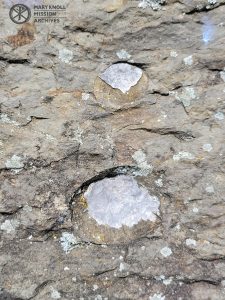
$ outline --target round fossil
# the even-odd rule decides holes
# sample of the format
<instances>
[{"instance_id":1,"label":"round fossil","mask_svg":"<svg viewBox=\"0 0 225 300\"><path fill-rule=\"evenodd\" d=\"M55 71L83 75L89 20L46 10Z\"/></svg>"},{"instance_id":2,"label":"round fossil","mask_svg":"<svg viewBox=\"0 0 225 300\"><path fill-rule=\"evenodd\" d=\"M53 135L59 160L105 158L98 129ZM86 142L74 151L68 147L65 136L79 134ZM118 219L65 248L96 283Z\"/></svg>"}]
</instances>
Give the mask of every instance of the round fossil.
<instances>
[{"instance_id":1,"label":"round fossil","mask_svg":"<svg viewBox=\"0 0 225 300\"><path fill-rule=\"evenodd\" d=\"M112 65L109 67L95 79L94 88L94 92L96 99L100 102L103 107L118 108L122 106L133 102L143 97L148 87L148 78L146 74L139 68L135 66L131 65L127 63L118 63Z\"/></svg>"},{"instance_id":2,"label":"round fossil","mask_svg":"<svg viewBox=\"0 0 225 300\"><path fill-rule=\"evenodd\" d=\"M120 90L124 93L128 92L132 86L136 85L142 76L143 72L140 68L134 66L126 63L117 63L119 64L114 64L107 68L99 77L108 84L112 87Z\"/></svg>"},{"instance_id":3,"label":"round fossil","mask_svg":"<svg viewBox=\"0 0 225 300\"><path fill-rule=\"evenodd\" d=\"M136 224L140 221L156 221L156 216L159 212L159 199L155 196L151 196L146 188L137 186L139 185L134 178L126 175L121 175L113 178L106 178L90 185L84 195L88 205L88 212L90 216L96 220L99 225L107 225L114 228L120 228L124 225L130 227Z\"/></svg>"},{"instance_id":4,"label":"round fossil","mask_svg":"<svg viewBox=\"0 0 225 300\"><path fill-rule=\"evenodd\" d=\"M118 175L111 178L106 178L90 184L84 193L79 196L74 204L73 213L74 227L78 236L82 239L88 242L111 244L125 243L143 236L154 234L161 225L160 219L156 216L159 215L160 202L157 196L153 196L148 190L137 182L134 177L126 175Z\"/></svg>"}]
</instances>

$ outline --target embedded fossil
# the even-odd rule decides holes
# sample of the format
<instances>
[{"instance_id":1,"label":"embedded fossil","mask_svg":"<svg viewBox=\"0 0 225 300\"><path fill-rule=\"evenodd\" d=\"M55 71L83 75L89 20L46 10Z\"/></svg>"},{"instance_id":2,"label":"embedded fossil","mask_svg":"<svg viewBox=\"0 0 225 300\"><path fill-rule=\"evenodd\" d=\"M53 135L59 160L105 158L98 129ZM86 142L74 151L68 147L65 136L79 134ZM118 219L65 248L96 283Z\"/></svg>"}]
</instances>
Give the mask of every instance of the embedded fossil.
<instances>
[{"instance_id":1,"label":"embedded fossil","mask_svg":"<svg viewBox=\"0 0 225 300\"><path fill-rule=\"evenodd\" d=\"M154 222L156 220L156 216L159 212L159 207L160 203L157 197L149 194L147 189L143 187L139 187L135 179L126 175L122 175L112 178L106 178L90 185L84 195L87 200L89 215L96 220L99 225L107 225L111 227L118 228L122 227L124 225L131 227L136 224L141 220Z\"/></svg>"},{"instance_id":2,"label":"embedded fossil","mask_svg":"<svg viewBox=\"0 0 225 300\"><path fill-rule=\"evenodd\" d=\"M103 72L99 77L108 84L112 87L120 90L124 93L128 92L132 86L136 85L142 76L143 72L140 68L134 66L126 63L117 63L119 64L114 64L112 65Z\"/></svg>"}]
</instances>

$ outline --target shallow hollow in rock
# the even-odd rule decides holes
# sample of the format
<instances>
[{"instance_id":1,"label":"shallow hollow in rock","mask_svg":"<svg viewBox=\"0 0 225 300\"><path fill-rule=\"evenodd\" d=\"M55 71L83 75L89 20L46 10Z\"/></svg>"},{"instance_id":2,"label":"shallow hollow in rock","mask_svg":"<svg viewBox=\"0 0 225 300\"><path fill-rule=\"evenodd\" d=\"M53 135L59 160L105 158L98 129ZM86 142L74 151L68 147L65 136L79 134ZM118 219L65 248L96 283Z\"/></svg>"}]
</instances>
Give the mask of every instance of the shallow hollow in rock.
<instances>
[{"instance_id":1,"label":"shallow hollow in rock","mask_svg":"<svg viewBox=\"0 0 225 300\"><path fill-rule=\"evenodd\" d=\"M133 177L125 175L121 175L111 178L106 178L97 182L90 184L86 191L75 206L75 217L78 233L84 240L104 243L125 242L142 236L147 233L151 233L157 225L157 215L159 215L159 209L160 203L157 197L149 194L148 190L144 187L139 185Z\"/></svg>"},{"instance_id":2,"label":"shallow hollow in rock","mask_svg":"<svg viewBox=\"0 0 225 300\"><path fill-rule=\"evenodd\" d=\"M147 88L148 79L145 73L139 68L135 66L131 65L127 63L118 63L110 66L102 73L96 78L94 86L94 93L97 100L101 102L103 106L120 106L129 103L138 99L143 95Z\"/></svg>"}]
</instances>

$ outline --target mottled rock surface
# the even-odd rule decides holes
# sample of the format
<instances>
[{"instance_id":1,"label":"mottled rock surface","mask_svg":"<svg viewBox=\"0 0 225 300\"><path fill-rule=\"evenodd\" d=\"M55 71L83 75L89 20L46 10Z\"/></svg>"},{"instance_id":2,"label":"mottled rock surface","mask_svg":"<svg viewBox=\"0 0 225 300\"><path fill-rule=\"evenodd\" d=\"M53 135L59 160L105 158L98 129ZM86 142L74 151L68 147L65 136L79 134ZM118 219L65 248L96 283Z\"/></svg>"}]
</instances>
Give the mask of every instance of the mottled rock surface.
<instances>
[{"instance_id":1,"label":"mottled rock surface","mask_svg":"<svg viewBox=\"0 0 225 300\"><path fill-rule=\"evenodd\" d=\"M33 23L16 25L9 18L9 8L12 1L0 2L0 177L0 299L21 300L81 299L202 300L225 300L225 171L225 38L225 1L191 0L177 0L158 1L144 0L112 1L64 0L57 4L66 5L65 17L58 23ZM155 222L140 222L127 230L99 226L87 213L89 205L83 196L91 185L119 175L130 176L160 201L160 212ZM126 93L112 87L99 77L106 69L118 63L127 63L142 70L143 74L139 81ZM42 4L56 4L49 1Z\"/></svg>"}]
</instances>

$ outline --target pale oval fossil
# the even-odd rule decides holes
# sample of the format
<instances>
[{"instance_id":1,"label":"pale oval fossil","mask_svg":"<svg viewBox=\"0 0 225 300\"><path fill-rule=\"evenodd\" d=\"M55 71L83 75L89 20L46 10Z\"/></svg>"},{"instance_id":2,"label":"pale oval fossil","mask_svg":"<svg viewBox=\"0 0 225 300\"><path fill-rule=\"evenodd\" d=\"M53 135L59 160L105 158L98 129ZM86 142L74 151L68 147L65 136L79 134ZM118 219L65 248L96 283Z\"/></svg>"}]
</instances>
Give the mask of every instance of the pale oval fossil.
<instances>
[{"instance_id":1,"label":"pale oval fossil","mask_svg":"<svg viewBox=\"0 0 225 300\"><path fill-rule=\"evenodd\" d=\"M132 86L135 86L141 78L143 73L143 71L139 68L135 66L125 63L118 63L112 65L106 69L103 73L99 75L100 78L112 87L118 89L124 93L128 92Z\"/></svg>"},{"instance_id":2,"label":"pale oval fossil","mask_svg":"<svg viewBox=\"0 0 225 300\"><path fill-rule=\"evenodd\" d=\"M89 242L108 244L116 244L127 243L143 236L154 234L161 225L159 216L160 212L160 202L157 190L153 193L139 183L144 181L136 180L132 175L118 174L116 176L99 180L90 184L85 191L78 195L73 207L73 216L74 228L76 228L76 234L82 239Z\"/></svg>"},{"instance_id":3,"label":"pale oval fossil","mask_svg":"<svg viewBox=\"0 0 225 300\"><path fill-rule=\"evenodd\" d=\"M133 177L125 175L121 175L111 178L106 178L90 185L84 195L84 197L87 201L89 215L100 225L107 225L114 228L120 228L124 225L125 226L132 227L140 221L150 221L154 222L156 220L156 216L159 212L159 201L157 197L150 195L148 191L145 187L139 186L135 179Z\"/></svg>"},{"instance_id":4,"label":"pale oval fossil","mask_svg":"<svg viewBox=\"0 0 225 300\"><path fill-rule=\"evenodd\" d=\"M146 91L148 87L148 78L144 71L137 67L126 63L118 63L112 65L106 69L103 73L96 77L94 84L94 94L96 98L102 107L108 107L117 109L130 104L144 97Z\"/></svg>"}]
</instances>

